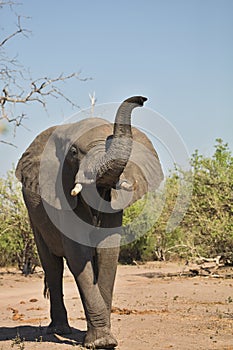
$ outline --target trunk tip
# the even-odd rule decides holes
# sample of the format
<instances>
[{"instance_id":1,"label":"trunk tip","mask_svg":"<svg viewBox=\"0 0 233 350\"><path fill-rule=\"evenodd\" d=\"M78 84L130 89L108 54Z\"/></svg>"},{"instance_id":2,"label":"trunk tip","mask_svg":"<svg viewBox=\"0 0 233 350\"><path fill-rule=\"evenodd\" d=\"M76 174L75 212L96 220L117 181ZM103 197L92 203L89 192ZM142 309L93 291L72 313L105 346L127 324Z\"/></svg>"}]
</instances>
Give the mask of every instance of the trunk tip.
<instances>
[{"instance_id":1,"label":"trunk tip","mask_svg":"<svg viewBox=\"0 0 233 350\"><path fill-rule=\"evenodd\" d=\"M132 97L131 97L125 100L124 102L133 103L140 105L138 106L143 106L144 102L148 101L147 100L147 98L142 96L134 96Z\"/></svg>"}]
</instances>

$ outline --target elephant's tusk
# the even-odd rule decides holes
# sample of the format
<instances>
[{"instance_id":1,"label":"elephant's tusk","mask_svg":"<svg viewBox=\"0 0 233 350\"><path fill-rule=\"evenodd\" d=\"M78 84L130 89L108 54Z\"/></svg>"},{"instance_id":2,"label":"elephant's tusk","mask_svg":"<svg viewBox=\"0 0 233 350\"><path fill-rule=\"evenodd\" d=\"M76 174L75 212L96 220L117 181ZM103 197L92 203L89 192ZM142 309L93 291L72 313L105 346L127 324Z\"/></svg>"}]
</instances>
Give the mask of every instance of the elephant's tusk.
<instances>
[{"instance_id":1,"label":"elephant's tusk","mask_svg":"<svg viewBox=\"0 0 233 350\"><path fill-rule=\"evenodd\" d=\"M71 191L71 196L76 196L80 193L82 189L82 185L78 183L77 183L73 189Z\"/></svg>"},{"instance_id":2,"label":"elephant's tusk","mask_svg":"<svg viewBox=\"0 0 233 350\"><path fill-rule=\"evenodd\" d=\"M120 189L122 189L127 191L131 191L135 190L136 186L135 185L137 184L133 183L135 184L130 183L125 180L124 180L120 183L120 187L119 185Z\"/></svg>"}]
</instances>

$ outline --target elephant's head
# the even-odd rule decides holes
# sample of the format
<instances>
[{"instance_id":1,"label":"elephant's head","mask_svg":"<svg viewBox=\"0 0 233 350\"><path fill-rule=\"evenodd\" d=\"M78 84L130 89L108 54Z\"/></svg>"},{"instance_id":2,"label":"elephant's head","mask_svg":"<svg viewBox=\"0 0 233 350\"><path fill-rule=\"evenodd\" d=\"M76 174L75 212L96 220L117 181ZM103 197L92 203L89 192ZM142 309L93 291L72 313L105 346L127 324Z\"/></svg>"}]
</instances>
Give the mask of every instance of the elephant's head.
<instances>
[{"instance_id":1,"label":"elephant's head","mask_svg":"<svg viewBox=\"0 0 233 350\"><path fill-rule=\"evenodd\" d=\"M40 195L45 201L56 208L73 209L78 205L78 199L89 187L107 190L110 194L109 200L114 208L123 208L131 204L149 190L156 189L163 178L161 167L157 154L148 138L140 131L131 127L131 111L136 107L142 106L147 99L140 96L135 96L124 101L117 111L114 125L100 118L89 118L76 123L51 128L41 133L32 143L20 159L16 171L16 175L25 188Z\"/></svg>"},{"instance_id":2,"label":"elephant's head","mask_svg":"<svg viewBox=\"0 0 233 350\"><path fill-rule=\"evenodd\" d=\"M82 185L96 183L97 187L101 186L105 188L114 188L119 180L120 176L124 170L131 154L133 141L131 126L131 113L134 108L144 105L142 104L148 99L140 96L135 96L124 101L120 106L117 112L114 125L113 134L108 135L106 142L104 153L97 149L96 152L91 152L81 161L80 166L75 179L76 184L71 194L75 196L81 191ZM72 149L78 148L77 145L71 145Z\"/></svg>"}]
</instances>

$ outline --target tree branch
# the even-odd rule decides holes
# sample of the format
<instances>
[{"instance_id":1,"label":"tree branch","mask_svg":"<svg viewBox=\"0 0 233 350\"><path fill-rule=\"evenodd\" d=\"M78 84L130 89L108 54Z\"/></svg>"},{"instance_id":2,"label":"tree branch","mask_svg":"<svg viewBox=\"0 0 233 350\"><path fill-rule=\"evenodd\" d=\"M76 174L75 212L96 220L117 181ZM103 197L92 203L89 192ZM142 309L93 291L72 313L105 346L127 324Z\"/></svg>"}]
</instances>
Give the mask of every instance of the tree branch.
<instances>
[{"instance_id":1,"label":"tree branch","mask_svg":"<svg viewBox=\"0 0 233 350\"><path fill-rule=\"evenodd\" d=\"M61 97L74 106L80 107L72 101L67 97L64 94L54 83L63 82L72 78L76 78L82 81L86 81L87 79L83 79L79 78L79 73L74 73L65 76L62 74L55 78L40 78L36 80L31 82L31 89L26 94L16 95L15 94L11 95L7 89L7 86L4 87L0 96L0 104L2 108L6 103L6 102L16 104L16 103L39 102L45 107L46 103L43 97L50 96L57 98Z\"/></svg>"},{"instance_id":2,"label":"tree branch","mask_svg":"<svg viewBox=\"0 0 233 350\"><path fill-rule=\"evenodd\" d=\"M14 32L5 38L4 38L2 42L0 42L0 47L2 47L10 40L14 37L18 35L18 34L22 34L26 36L27 31L29 34L30 32L30 31L24 28L22 28L21 23L21 17L23 16L18 16L18 20L17 25L18 29ZM1 7L1 3L0 5Z\"/></svg>"},{"instance_id":3,"label":"tree branch","mask_svg":"<svg viewBox=\"0 0 233 350\"><path fill-rule=\"evenodd\" d=\"M0 140L0 144L1 143L12 146L12 147L17 148L17 146L12 143L2 140Z\"/></svg>"},{"instance_id":4,"label":"tree branch","mask_svg":"<svg viewBox=\"0 0 233 350\"><path fill-rule=\"evenodd\" d=\"M53 78L44 77L46 78L40 78L30 82L29 90L26 92L21 88L20 92L12 94L8 91L8 86L6 86L2 89L2 93L0 95L0 121L5 120L10 123L14 123L15 127L21 126L22 122L25 118L25 114L15 117L10 117L10 113L7 109L7 106L11 105L33 103L35 102L42 105L42 107L46 109L47 100L49 97L56 98L63 98L67 102L72 105L72 107L80 108L77 104L64 94L63 91L56 85L60 82L66 82L67 80L75 78L81 81L85 81L89 78L80 78L80 73L72 73L68 75L61 74L57 77Z\"/></svg>"},{"instance_id":5,"label":"tree branch","mask_svg":"<svg viewBox=\"0 0 233 350\"><path fill-rule=\"evenodd\" d=\"M81 78L79 72L66 75L62 73L55 77L46 77L33 80L29 71L28 71L18 62L17 57L8 57L5 47L8 42L19 35L23 35L27 37L27 33L30 33L30 31L22 27L21 20L23 18L29 18L23 16L17 15L13 9L13 5L20 5L12 0L0 0L0 10L5 6L10 6L13 13L17 18L16 30L4 38L0 43L0 123L3 121L13 124L14 128L14 135L16 132L16 127L23 126L23 122L26 117L24 113L17 113L11 108L21 104L38 103L46 110L47 104L49 97L57 99L61 98L74 107L81 108L67 96L59 86L60 81L64 83L68 80L73 79L77 79L80 81L85 81L91 78ZM0 141L3 143L11 144L5 141Z\"/></svg>"}]
</instances>

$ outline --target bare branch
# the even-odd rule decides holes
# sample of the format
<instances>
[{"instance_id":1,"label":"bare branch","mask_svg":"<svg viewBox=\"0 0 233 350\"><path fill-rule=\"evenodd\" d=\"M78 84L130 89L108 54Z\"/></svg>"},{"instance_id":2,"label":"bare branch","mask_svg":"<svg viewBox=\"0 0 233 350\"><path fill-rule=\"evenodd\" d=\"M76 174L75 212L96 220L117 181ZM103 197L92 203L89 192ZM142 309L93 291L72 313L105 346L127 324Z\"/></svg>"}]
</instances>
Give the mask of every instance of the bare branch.
<instances>
[{"instance_id":1,"label":"bare branch","mask_svg":"<svg viewBox=\"0 0 233 350\"><path fill-rule=\"evenodd\" d=\"M31 82L31 88L28 93L23 96L23 91L21 95L14 95L16 94L10 95L10 94L6 87L4 87L0 96L0 104L2 108L6 102L17 104L16 103L39 102L44 106L46 104L43 98L44 96L62 97L68 102L74 106L79 107L77 105L64 95L60 89L54 85L54 83L63 82L69 79L73 78L77 78L80 80L88 80L86 79L79 79L79 73L73 73L64 77L63 73L56 78L40 78L36 80Z\"/></svg>"},{"instance_id":2,"label":"bare branch","mask_svg":"<svg viewBox=\"0 0 233 350\"><path fill-rule=\"evenodd\" d=\"M59 82L65 82L70 79L75 78L82 81L86 81L88 78L84 79L80 78L80 73L74 73L67 75L61 74L57 77L53 78L44 77L46 78L40 78L30 82L30 87L29 85L27 93L21 87L21 91L17 93L11 94L9 90L8 86L5 86L0 94L0 120L5 120L10 123L13 123L15 127L22 126L22 122L25 118L25 114L15 117L10 117L10 113L6 109L6 107L12 105L30 103L35 102L41 104L46 110L47 99L50 97L58 99L59 98L63 98L67 102L72 105L72 107L80 108L77 104L65 95L61 89L57 86ZM20 88L20 86L17 87Z\"/></svg>"},{"instance_id":3,"label":"bare branch","mask_svg":"<svg viewBox=\"0 0 233 350\"><path fill-rule=\"evenodd\" d=\"M6 42L13 38L15 36L21 33L22 33L22 29L18 29L18 30L11 34L7 37L0 43L0 47L1 47L6 44Z\"/></svg>"},{"instance_id":4,"label":"bare branch","mask_svg":"<svg viewBox=\"0 0 233 350\"><path fill-rule=\"evenodd\" d=\"M4 6L8 5L9 6L18 5L20 4L13 1L0 1L0 8L2 8Z\"/></svg>"},{"instance_id":5,"label":"bare branch","mask_svg":"<svg viewBox=\"0 0 233 350\"><path fill-rule=\"evenodd\" d=\"M60 87L59 84L71 79L77 79L80 81L85 81L91 78L81 78L79 72L66 75L62 73L55 77L43 77L45 78L32 79L30 72L25 69L24 66L19 63L17 57L9 57L6 52L5 48L7 43L14 38L20 35L27 36L30 31L24 28L21 23L21 20L28 17L17 15L13 8L15 5L19 5L19 3L15 3L14 0L0 0L0 10L6 5L10 6L13 14L17 19L16 30L4 38L0 43L0 122L3 121L13 125L15 135L17 127L21 126L26 127L22 124L26 117L25 113L18 113L18 108L15 107L21 104L38 103L47 111L47 104L50 97L57 99L61 98L71 105L73 107L80 108L77 104L68 97ZM11 144L5 141L0 141L3 143Z\"/></svg>"},{"instance_id":6,"label":"bare branch","mask_svg":"<svg viewBox=\"0 0 233 350\"><path fill-rule=\"evenodd\" d=\"M17 146L12 143L2 140L0 140L0 144L1 143L12 146L12 147L17 148Z\"/></svg>"},{"instance_id":7,"label":"bare branch","mask_svg":"<svg viewBox=\"0 0 233 350\"><path fill-rule=\"evenodd\" d=\"M22 28L21 23L21 17L23 16L18 16L17 28L18 28L17 30L8 36L1 42L0 43L0 47L2 47L11 39L16 36L20 34L24 34L22 35L26 36L26 33L30 33L30 31L24 28Z\"/></svg>"}]
</instances>

